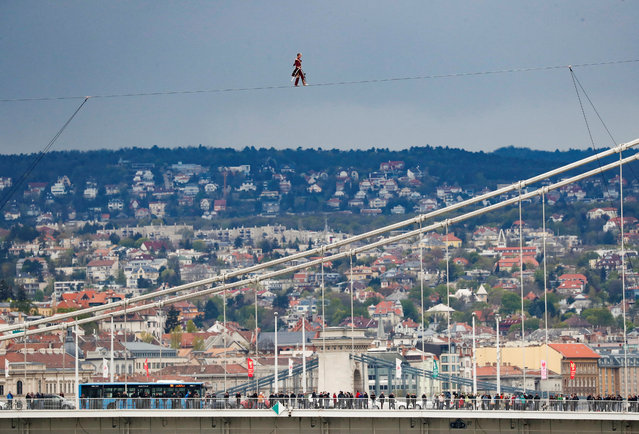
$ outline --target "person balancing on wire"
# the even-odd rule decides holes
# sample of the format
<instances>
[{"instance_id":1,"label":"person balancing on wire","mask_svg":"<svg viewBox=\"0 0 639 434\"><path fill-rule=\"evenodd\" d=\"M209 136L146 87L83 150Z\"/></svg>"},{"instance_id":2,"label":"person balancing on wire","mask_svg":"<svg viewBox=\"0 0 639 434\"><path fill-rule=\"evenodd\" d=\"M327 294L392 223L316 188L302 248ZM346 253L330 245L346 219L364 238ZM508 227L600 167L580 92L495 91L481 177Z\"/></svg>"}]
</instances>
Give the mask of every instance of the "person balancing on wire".
<instances>
[{"instance_id":1,"label":"person balancing on wire","mask_svg":"<svg viewBox=\"0 0 639 434\"><path fill-rule=\"evenodd\" d=\"M303 86L307 86L306 78L305 74L302 69L302 54L298 52L295 60L294 63L294 69L292 75L293 78L295 78L295 82L294 84L297 88L298 86L299 80L301 77Z\"/></svg>"}]
</instances>

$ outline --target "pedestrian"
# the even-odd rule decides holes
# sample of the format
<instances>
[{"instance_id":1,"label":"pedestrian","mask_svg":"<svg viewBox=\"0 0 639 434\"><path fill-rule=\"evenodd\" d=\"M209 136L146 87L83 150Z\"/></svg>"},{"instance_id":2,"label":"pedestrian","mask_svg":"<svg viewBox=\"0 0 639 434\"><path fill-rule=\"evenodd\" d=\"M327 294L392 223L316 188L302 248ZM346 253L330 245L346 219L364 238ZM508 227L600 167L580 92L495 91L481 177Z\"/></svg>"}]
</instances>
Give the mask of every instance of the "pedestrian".
<instances>
[{"instance_id":1,"label":"pedestrian","mask_svg":"<svg viewBox=\"0 0 639 434\"><path fill-rule=\"evenodd\" d=\"M307 86L306 78L305 74L302 69L302 54L298 52L293 64L294 68L292 75L295 79L295 87L298 87L299 80L302 79L303 86Z\"/></svg>"}]
</instances>

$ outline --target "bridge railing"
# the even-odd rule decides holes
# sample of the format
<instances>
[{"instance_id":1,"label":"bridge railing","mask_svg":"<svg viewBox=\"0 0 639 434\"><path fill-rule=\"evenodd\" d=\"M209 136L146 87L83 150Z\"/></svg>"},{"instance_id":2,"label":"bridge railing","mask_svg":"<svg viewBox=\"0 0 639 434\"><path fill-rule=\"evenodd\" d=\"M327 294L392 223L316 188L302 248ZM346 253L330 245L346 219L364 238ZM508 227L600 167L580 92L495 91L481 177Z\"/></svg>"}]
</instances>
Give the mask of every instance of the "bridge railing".
<instances>
[{"instance_id":1,"label":"bridge railing","mask_svg":"<svg viewBox=\"0 0 639 434\"><path fill-rule=\"evenodd\" d=\"M228 387L226 391L233 395L238 392L245 394L249 391L254 391L272 387L275 381L275 374L268 374L270 375L263 376L255 380L251 380L232 387ZM304 371L304 365L300 363L293 366L290 373L288 368L280 369L277 375L278 382L283 382L294 377L301 377ZM307 360L305 369L307 373L316 370L318 367L318 358L315 358ZM218 391L217 394L223 394L225 391Z\"/></svg>"},{"instance_id":2,"label":"bridge railing","mask_svg":"<svg viewBox=\"0 0 639 434\"><path fill-rule=\"evenodd\" d=\"M490 397L447 397L443 395L428 397L377 397L327 396L314 397L268 396L221 396L208 395L204 397L164 397L80 398L80 410L155 410L159 411L178 410L243 410L247 409L280 411L297 409L331 411L389 410L446 411L528 411L571 412L628 412L639 413L639 402L635 400L625 401L613 399L599 400L560 398L553 399L527 398L520 396L511 396L501 399ZM60 397L48 397L28 399L22 398L0 401L0 410L27 411L44 410L77 411L73 402Z\"/></svg>"}]
</instances>

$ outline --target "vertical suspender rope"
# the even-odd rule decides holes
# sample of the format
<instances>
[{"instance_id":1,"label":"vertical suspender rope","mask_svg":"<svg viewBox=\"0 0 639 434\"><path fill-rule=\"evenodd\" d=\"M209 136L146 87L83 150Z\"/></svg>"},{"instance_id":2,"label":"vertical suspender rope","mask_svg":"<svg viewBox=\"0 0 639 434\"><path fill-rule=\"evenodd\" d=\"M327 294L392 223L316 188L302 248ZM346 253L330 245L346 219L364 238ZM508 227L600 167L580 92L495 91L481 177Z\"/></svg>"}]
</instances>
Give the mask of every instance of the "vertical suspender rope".
<instances>
[{"instance_id":1,"label":"vertical suspender rope","mask_svg":"<svg viewBox=\"0 0 639 434\"><path fill-rule=\"evenodd\" d=\"M353 290L354 286L353 281L353 266L352 249L349 256L350 260L350 298L351 320L351 356L354 352L354 310L353 297L354 293Z\"/></svg>"},{"instance_id":2,"label":"vertical suspender rope","mask_svg":"<svg viewBox=\"0 0 639 434\"><path fill-rule=\"evenodd\" d=\"M125 298L124 307L124 345L125 367L124 365L125 373L125 393L128 394L128 350L126 345L127 341L127 318L126 307L127 303Z\"/></svg>"},{"instance_id":3,"label":"vertical suspender rope","mask_svg":"<svg viewBox=\"0 0 639 434\"><path fill-rule=\"evenodd\" d=\"M543 245L543 263L544 285L544 314L545 336L545 352L546 374L547 375L549 351L548 318L548 302L547 297L548 293L547 286L547 259L546 240L547 236L546 229L545 204L545 197L546 191L544 190L541 197L542 205L542 227L543 235L542 239Z\"/></svg>"},{"instance_id":4,"label":"vertical suspender rope","mask_svg":"<svg viewBox=\"0 0 639 434\"><path fill-rule=\"evenodd\" d=\"M22 394L26 395L27 393L27 337L26 332L28 329L28 327L26 319L26 315L25 313L24 320L24 328L25 332L24 341L24 380ZM77 356L77 345L76 347L76 358ZM77 325L76 327L76 333L77 331Z\"/></svg>"},{"instance_id":5,"label":"vertical suspender rope","mask_svg":"<svg viewBox=\"0 0 639 434\"><path fill-rule=\"evenodd\" d=\"M275 320L274 318L274 387L275 395L277 395L279 390L279 374L278 369L279 371L278 360L279 362L278 355L278 336L277 332L278 320L278 314L276 310L274 313Z\"/></svg>"},{"instance_id":6,"label":"vertical suspender rope","mask_svg":"<svg viewBox=\"0 0 639 434\"><path fill-rule=\"evenodd\" d=\"M113 383L114 381L114 332L115 334L114 327L114 319L113 315L111 315L110 320L111 329L110 344L111 348L110 361L110 382Z\"/></svg>"},{"instance_id":7,"label":"vertical suspender rope","mask_svg":"<svg viewBox=\"0 0 639 434\"><path fill-rule=\"evenodd\" d=\"M325 343L326 343L325 330L326 323L325 312L325 287L324 264L324 249L322 249L321 274L321 292L322 314L322 355L325 360L325 352L326 348ZM326 368L322 369L323 381L323 385L327 384L326 383Z\"/></svg>"},{"instance_id":8,"label":"vertical suspender rope","mask_svg":"<svg viewBox=\"0 0 639 434\"><path fill-rule=\"evenodd\" d=\"M623 165L620 163L619 168L620 207L620 237L621 259L622 301L623 323L623 334L624 356L624 395L623 399L627 407L628 401L628 372L627 343L626 305L625 284L625 267L626 269L625 260L624 226L624 215L623 192ZM622 152L619 152L620 162L622 159Z\"/></svg>"},{"instance_id":9,"label":"vertical suspender rope","mask_svg":"<svg viewBox=\"0 0 639 434\"><path fill-rule=\"evenodd\" d=\"M450 367L452 364L450 359L452 358L451 349L451 342L452 338L450 318L451 313L450 310L450 284L449 273L450 269L449 264L449 247L448 243L449 225L448 220L446 220L445 229L445 233L446 235L444 245L445 243L446 277L446 288L447 310L447 319L448 341L448 363ZM450 392L452 385L450 381L450 375L449 373L448 389Z\"/></svg>"},{"instance_id":10,"label":"vertical suspender rope","mask_svg":"<svg viewBox=\"0 0 639 434\"><path fill-rule=\"evenodd\" d=\"M425 352L425 336L424 338L425 331L424 308L424 287L423 254L423 246L421 241L422 231L421 233L422 225L422 220L420 220L419 225L420 230L418 238L419 248L420 274L420 285L421 319L421 329L422 356L421 354L422 368L425 360L424 354Z\"/></svg>"},{"instance_id":11,"label":"vertical suspender rope","mask_svg":"<svg viewBox=\"0 0 639 434\"><path fill-rule=\"evenodd\" d=\"M519 187L519 199L518 203L519 215L519 239L520 261L520 275L521 309L521 340L522 362L523 382L522 387L525 394L526 389L526 384L525 347L525 324L524 301L524 292L523 269L523 223L522 218L521 181Z\"/></svg>"},{"instance_id":12,"label":"vertical suspender rope","mask_svg":"<svg viewBox=\"0 0 639 434\"><path fill-rule=\"evenodd\" d=\"M158 342L159 340L159 357L158 372L161 372L162 368L162 363L163 337L164 327L165 323L160 323L159 337ZM160 312L159 316L160 320L161 321L164 316L164 310L161 306L159 313Z\"/></svg>"},{"instance_id":13,"label":"vertical suspender rope","mask_svg":"<svg viewBox=\"0 0 639 434\"><path fill-rule=\"evenodd\" d=\"M60 390L64 393L68 393L66 386L66 350L65 346L67 334L68 332L66 327L62 330L64 330L63 347L62 346L63 352L62 374L62 390Z\"/></svg>"},{"instance_id":14,"label":"vertical suspender rope","mask_svg":"<svg viewBox=\"0 0 639 434\"><path fill-rule=\"evenodd\" d=\"M258 329L259 331L258 322L258 307L257 303L258 285L258 280L256 280L254 287L254 293L255 315L255 356L254 367L257 360L259 352L258 339ZM255 383L256 393L259 393L259 383L257 375L256 375L255 370L253 374L255 377Z\"/></svg>"},{"instance_id":15,"label":"vertical suspender rope","mask_svg":"<svg viewBox=\"0 0 639 434\"><path fill-rule=\"evenodd\" d=\"M543 262L544 284L544 309L545 337L545 341L547 347L548 344L549 337L548 334L548 315L547 292L547 274L546 241L547 237L546 228L545 205L545 191L543 191L541 196L542 206L542 228L543 234L542 238L543 250ZM546 361L547 361L548 349L546 347Z\"/></svg>"},{"instance_id":16,"label":"vertical suspender rope","mask_svg":"<svg viewBox=\"0 0 639 434\"><path fill-rule=\"evenodd\" d=\"M302 391L305 396L306 394L307 375L306 366L306 335L305 330L306 326L305 324L306 318L304 313L302 319L302 363L303 370L302 371Z\"/></svg>"},{"instance_id":17,"label":"vertical suspender rope","mask_svg":"<svg viewBox=\"0 0 639 434\"><path fill-rule=\"evenodd\" d=\"M222 292L223 296L223 333L224 355L224 360L223 358L224 366L224 390L226 394L227 388L227 347L227 343L226 310L226 297L225 278L225 274L223 274L222 279L222 287L224 288Z\"/></svg>"},{"instance_id":18,"label":"vertical suspender rope","mask_svg":"<svg viewBox=\"0 0 639 434\"><path fill-rule=\"evenodd\" d=\"M76 409L80 408L79 403L80 405L79 381L79 357L78 326L76 322L75 329L75 397ZM74 320L77 321L77 316Z\"/></svg>"}]
</instances>

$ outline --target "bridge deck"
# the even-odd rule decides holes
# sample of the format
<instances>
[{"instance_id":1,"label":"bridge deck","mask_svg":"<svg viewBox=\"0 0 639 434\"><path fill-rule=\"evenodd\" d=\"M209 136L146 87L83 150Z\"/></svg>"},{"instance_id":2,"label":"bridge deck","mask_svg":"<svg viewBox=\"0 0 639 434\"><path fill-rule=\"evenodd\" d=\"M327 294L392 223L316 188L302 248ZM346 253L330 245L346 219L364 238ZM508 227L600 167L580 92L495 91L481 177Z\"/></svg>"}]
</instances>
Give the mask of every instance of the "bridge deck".
<instances>
[{"instance_id":1,"label":"bridge deck","mask_svg":"<svg viewBox=\"0 0 639 434\"><path fill-rule=\"evenodd\" d=\"M610 420L639 421L639 413L625 412L548 411L452 410L379 410L375 409L359 410L286 409L279 415L269 409L252 410L248 409L223 409L219 410L203 409L182 409L168 410L140 409L123 409L119 410L8 410L0 411L0 419L44 419L49 418L62 419L77 418L81 419L104 418L283 418L287 417L302 418L351 418L382 419L389 418L402 419L406 418L463 419L570 420Z\"/></svg>"},{"instance_id":2,"label":"bridge deck","mask_svg":"<svg viewBox=\"0 0 639 434\"><path fill-rule=\"evenodd\" d=\"M128 410L21 410L0 411L0 433L18 432L64 434L72 432L97 433L186 433L289 433L319 434L330 433L366 434L371 433L458 433L471 432L494 433L570 433L639 432L639 413L530 411L430 410L312 410L298 409L286 410L279 415L271 410L169 410L132 409Z\"/></svg>"}]
</instances>

